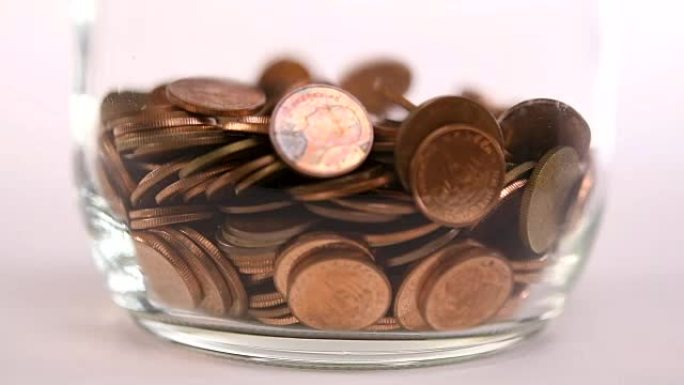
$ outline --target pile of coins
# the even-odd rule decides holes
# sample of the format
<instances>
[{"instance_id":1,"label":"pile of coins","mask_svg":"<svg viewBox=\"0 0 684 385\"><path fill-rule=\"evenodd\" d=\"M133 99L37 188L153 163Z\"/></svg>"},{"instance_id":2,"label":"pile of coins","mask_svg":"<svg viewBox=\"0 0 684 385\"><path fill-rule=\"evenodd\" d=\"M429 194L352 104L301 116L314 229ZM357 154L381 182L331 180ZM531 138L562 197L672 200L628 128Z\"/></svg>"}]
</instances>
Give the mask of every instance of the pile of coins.
<instances>
[{"instance_id":1,"label":"pile of coins","mask_svg":"<svg viewBox=\"0 0 684 385\"><path fill-rule=\"evenodd\" d=\"M216 317L251 320L271 325L296 325L326 330L455 330L512 317L551 262L551 253L564 232L576 224L592 189L594 174L589 154L590 130L583 118L570 106L550 99L532 99L503 110L470 91L459 96L440 96L415 105L403 96L410 87L411 73L403 63L387 60L365 63L343 77L339 86L314 81L308 69L293 59L270 63L254 86L220 78L185 78L158 86L148 92L116 91L102 100L96 171L99 189L115 216L130 229L150 301L164 308L198 311ZM403 108L405 117L397 121L387 117Z\"/></svg>"}]
</instances>

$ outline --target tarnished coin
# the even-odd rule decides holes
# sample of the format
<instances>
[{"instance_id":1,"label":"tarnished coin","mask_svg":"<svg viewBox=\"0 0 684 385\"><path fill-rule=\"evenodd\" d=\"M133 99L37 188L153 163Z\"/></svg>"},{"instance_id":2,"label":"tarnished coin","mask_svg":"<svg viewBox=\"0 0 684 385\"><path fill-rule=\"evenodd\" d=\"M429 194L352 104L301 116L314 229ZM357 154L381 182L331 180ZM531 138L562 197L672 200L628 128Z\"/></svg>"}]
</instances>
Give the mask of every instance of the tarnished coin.
<instances>
[{"instance_id":1,"label":"tarnished coin","mask_svg":"<svg viewBox=\"0 0 684 385\"><path fill-rule=\"evenodd\" d=\"M296 318L309 327L327 330L358 330L372 325L386 313L391 301L391 287L386 275L362 252L352 248L342 249L318 249L297 265L289 277L288 302Z\"/></svg>"},{"instance_id":2,"label":"tarnished coin","mask_svg":"<svg viewBox=\"0 0 684 385\"><path fill-rule=\"evenodd\" d=\"M173 82L167 85L166 94L169 101L186 110L197 113L209 115L231 115L236 116L253 114L263 106L266 100L266 96L260 89L227 79L213 78L185 78Z\"/></svg>"},{"instance_id":3,"label":"tarnished coin","mask_svg":"<svg viewBox=\"0 0 684 385\"><path fill-rule=\"evenodd\" d=\"M379 89L383 88L386 92L402 95L408 91L411 83L411 75L410 71L403 63L393 60L378 60L362 64L355 68L343 77L340 83L342 88L348 91L361 101L368 111L374 114L382 114L392 104Z\"/></svg>"},{"instance_id":4,"label":"tarnished coin","mask_svg":"<svg viewBox=\"0 0 684 385\"><path fill-rule=\"evenodd\" d=\"M151 298L165 305L180 309L193 310L198 306L203 297L202 289L199 282L186 262L178 254L174 249L157 236L148 232L132 232L137 259L145 279L145 283Z\"/></svg>"},{"instance_id":5,"label":"tarnished coin","mask_svg":"<svg viewBox=\"0 0 684 385\"><path fill-rule=\"evenodd\" d=\"M558 147L551 150L542 157L532 173L522 198L520 221L520 235L523 242L534 252L540 254L549 250L559 237L566 215L568 198L581 175L578 156L574 149L570 147Z\"/></svg>"},{"instance_id":6,"label":"tarnished coin","mask_svg":"<svg viewBox=\"0 0 684 385\"><path fill-rule=\"evenodd\" d=\"M312 232L303 234L287 243L278 254L275 263L275 270L273 282L277 290L283 295L287 295L288 289L288 282L292 269L304 258L314 251L321 248L325 250L336 248L355 249L365 253L366 257L372 260L372 255L365 245L357 240L334 233L320 232Z\"/></svg>"},{"instance_id":7,"label":"tarnished coin","mask_svg":"<svg viewBox=\"0 0 684 385\"><path fill-rule=\"evenodd\" d=\"M419 263L412 267L410 271L405 276L395 296L393 312L399 323L405 328L409 330L429 330L430 326L426 321L421 312L419 306L419 297L424 284L430 274L446 256L453 255L460 255L463 251L473 247L478 244L466 242L458 242L435 250Z\"/></svg>"},{"instance_id":8,"label":"tarnished coin","mask_svg":"<svg viewBox=\"0 0 684 385\"><path fill-rule=\"evenodd\" d=\"M441 260L438 266L434 268L421 291L419 305L422 314L426 322L435 330L450 330L461 329L476 326L488 320L495 315L509 297L513 287L513 273L506 260L493 250L480 247L473 247L459 255L451 255Z\"/></svg>"},{"instance_id":9,"label":"tarnished coin","mask_svg":"<svg viewBox=\"0 0 684 385\"><path fill-rule=\"evenodd\" d=\"M225 257L212 241L197 231L187 226L179 226L178 230L194 241L215 263L225 280L232 295L232 303L227 315L234 317L239 317L247 310L247 295L245 289L235 268Z\"/></svg>"},{"instance_id":10,"label":"tarnished coin","mask_svg":"<svg viewBox=\"0 0 684 385\"><path fill-rule=\"evenodd\" d=\"M445 96L432 99L425 102L412 111L402 123L396 138L395 159L395 167L402 185L408 190L410 185L408 176L411 161L418 147L428 135L437 129L447 125L458 123L468 125L483 132L493 138L496 143L502 143L502 137L498 123L486 109L478 104L468 99L455 96Z\"/></svg>"},{"instance_id":11,"label":"tarnished coin","mask_svg":"<svg viewBox=\"0 0 684 385\"><path fill-rule=\"evenodd\" d=\"M462 227L476 222L486 214L496 203L503 184L505 162L500 147L493 139L479 130L460 124L451 124L443 127L431 133L419 146L411 163L410 174L411 189L419 209L429 218L438 223L454 227Z\"/></svg>"},{"instance_id":12,"label":"tarnished coin","mask_svg":"<svg viewBox=\"0 0 684 385\"><path fill-rule=\"evenodd\" d=\"M552 148L559 146L571 146L582 159L587 153L590 145L591 135L589 126L579 113L571 107L559 101L550 99L532 99L518 104L507 110L500 118L500 124L503 132L505 146L514 161L521 162L530 160L535 161L539 159Z\"/></svg>"},{"instance_id":13,"label":"tarnished coin","mask_svg":"<svg viewBox=\"0 0 684 385\"><path fill-rule=\"evenodd\" d=\"M291 59L283 58L272 62L268 64L262 73L258 82L259 87L263 89L270 98L276 98L291 89L311 82L311 75L309 71L303 64Z\"/></svg>"},{"instance_id":14,"label":"tarnished coin","mask_svg":"<svg viewBox=\"0 0 684 385\"><path fill-rule=\"evenodd\" d=\"M332 86L316 84L301 87L292 91L281 100L274 110L270 125L270 139L278 155L293 169L305 175L316 177L332 177L345 174L357 168L367 157L370 152L373 141L373 128L364 108L353 96L342 90Z\"/></svg>"}]
</instances>

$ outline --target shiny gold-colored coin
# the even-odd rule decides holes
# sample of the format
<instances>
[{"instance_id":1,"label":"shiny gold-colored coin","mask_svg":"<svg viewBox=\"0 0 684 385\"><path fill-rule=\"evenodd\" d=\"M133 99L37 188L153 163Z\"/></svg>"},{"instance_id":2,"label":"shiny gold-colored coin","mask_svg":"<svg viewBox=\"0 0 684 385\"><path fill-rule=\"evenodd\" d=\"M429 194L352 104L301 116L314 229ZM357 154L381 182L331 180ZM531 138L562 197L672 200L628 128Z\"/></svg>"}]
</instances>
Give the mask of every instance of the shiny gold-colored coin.
<instances>
[{"instance_id":1,"label":"shiny gold-colored coin","mask_svg":"<svg viewBox=\"0 0 684 385\"><path fill-rule=\"evenodd\" d=\"M355 68L343 77L340 83L342 88L348 91L361 101L367 110L374 114L382 114L390 107L392 103L380 89L396 94L402 95L408 91L411 83L411 74L409 69L405 65L400 62L392 60L378 60L371 62L365 63Z\"/></svg>"},{"instance_id":2,"label":"shiny gold-colored coin","mask_svg":"<svg viewBox=\"0 0 684 385\"><path fill-rule=\"evenodd\" d=\"M503 184L505 162L500 147L491 137L472 127L460 124L453 124L442 127L428 135L417 149L411 162L410 173L411 189L417 205L424 215L436 222L453 227L462 227L475 223L485 215L496 203Z\"/></svg>"},{"instance_id":3,"label":"shiny gold-colored coin","mask_svg":"<svg viewBox=\"0 0 684 385\"><path fill-rule=\"evenodd\" d=\"M373 128L364 108L353 96L342 90L332 86L316 84L303 86L292 91L283 98L274 109L270 124L270 139L277 153L286 164L299 173L309 176L327 178L342 175L352 171L362 164L369 154L373 141Z\"/></svg>"},{"instance_id":4,"label":"shiny gold-colored coin","mask_svg":"<svg viewBox=\"0 0 684 385\"><path fill-rule=\"evenodd\" d=\"M559 146L571 146L582 159L587 153L590 145L591 135L589 126L579 113L571 107L557 100L545 99L531 99L518 104L507 110L500 118L500 123L504 136L505 147L510 153L513 160L519 162L531 160L536 161L553 148Z\"/></svg>"},{"instance_id":5,"label":"shiny gold-colored coin","mask_svg":"<svg viewBox=\"0 0 684 385\"><path fill-rule=\"evenodd\" d=\"M263 144L263 142L256 138L246 138L226 145L197 157L191 161L180 170L179 175L181 178L185 178L195 173L215 165L220 162L224 162L251 149L257 148Z\"/></svg>"},{"instance_id":6,"label":"shiny gold-colored coin","mask_svg":"<svg viewBox=\"0 0 684 385\"><path fill-rule=\"evenodd\" d=\"M188 310L196 309L202 299L203 293L199 282L186 262L174 249L157 236L148 232L132 232L137 260L145 277L145 283L149 296L154 300L171 307Z\"/></svg>"},{"instance_id":7,"label":"shiny gold-colored coin","mask_svg":"<svg viewBox=\"0 0 684 385\"><path fill-rule=\"evenodd\" d=\"M568 198L581 175L578 155L572 147L558 147L551 150L540 159L529 180L522 199L520 221L520 235L523 242L534 252L540 254L549 250L559 237L566 215Z\"/></svg>"},{"instance_id":8,"label":"shiny gold-colored coin","mask_svg":"<svg viewBox=\"0 0 684 385\"><path fill-rule=\"evenodd\" d=\"M296 265L289 278L288 302L293 314L304 324L313 328L327 330L358 330L372 325L386 313L391 301L391 286L386 276L363 252L353 248L317 249Z\"/></svg>"},{"instance_id":9,"label":"shiny gold-colored coin","mask_svg":"<svg viewBox=\"0 0 684 385\"><path fill-rule=\"evenodd\" d=\"M464 251L475 246L476 244L465 242L451 244L433 251L429 256L425 258L419 263L412 267L403 279L399 288L396 293L394 303L393 313L401 326L409 330L428 330L431 328L425 319L420 309L420 295L423 287L431 272L438 266L441 261L449 255L459 255Z\"/></svg>"},{"instance_id":10,"label":"shiny gold-colored coin","mask_svg":"<svg viewBox=\"0 0 684 385\"><path fill-rule=\"evenodd\" d=\"M275 265L275 270L273 282L277 290L283 295L287 295L288 289L288 281L292 270L302 259L315 250L323 248L325 250L335 248L356 249L366 254L368 258L372 259L372 255L365 245L357 240L334 233L316 232L303 234L287 243L281 250L276 258Z\"/></svg>"},{"instance_id":11,"label":"shiny gold-colored coin","mask_svg":"<svg viewBox=\"0 0 684 385\"><path fill-rule=\"evenodd\" d=\"M502 138L499 126L495 119L485 108L470 100L455 96L445 96L432 99L425 102L412 111L402 123L396 138L395 161L396 172L402 185L408 190L410 186L409 181L409 172L410 164L418 147L428 135L435 130L447 125L459 123L470 126L490 136L497 143L502 143Z\"/></svg>"},{"instance_id":12,"label":"shiny gold-colored coin","mask_svg":"<svg viewBox=\"0 0 684 385\"><path fill-rule=\"evenodd\" d=\"M194 241L215 263L226 282L231 293L232 299L231 307L228 312L228 316L238 317L245 313L247 306L247 295L245 289L235 268L212 241L197 231L187 226L179 226L178 230Z\"/></svg>"},{"instance_id":13,"label":"shiny gold-colored coin","mask_svg":"<svg viewBox=\"0 0 684 385\"><path fill-rule=\"evenodd\" d=\"M493 250L480 247L474 247L456 255L450 255L442 260L426 280L419 296L419 307L426 323L436 330L453 330L477 326L493 317L503 305L509 297L513 287L513 272L505 259Z\"/></svg>"},{"instance_id":14,"label":"shiny gold-colored coin","mask_svg":"<svg viewBox=\"0 0 684 385\"><path fill-rule=\"evenodd\" d=\"M239 116L252 114L260 109L266 101L266 96L260 89L227 79L213 78L186 78L172 82L166 86L166 96L172 103L186 110L197 113L209 115L220 115Z\"/></svg>"}]
</instances>

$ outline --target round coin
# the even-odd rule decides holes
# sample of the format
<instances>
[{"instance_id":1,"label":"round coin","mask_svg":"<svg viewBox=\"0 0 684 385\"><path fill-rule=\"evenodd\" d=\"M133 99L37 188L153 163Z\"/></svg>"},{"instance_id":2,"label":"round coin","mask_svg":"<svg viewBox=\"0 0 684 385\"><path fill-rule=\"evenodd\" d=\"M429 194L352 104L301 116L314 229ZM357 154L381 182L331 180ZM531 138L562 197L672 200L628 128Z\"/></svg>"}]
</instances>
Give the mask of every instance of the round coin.
<instances>
[{"instance_id":1,"label":"round coin","mask_svg":"<svg viewBox=\"0 0 684 385\"><path fill-rule=\"evenodd\" d=\"M293 314L304 324L313 328L327 330L358 330L372 325L386 313L391 301L391 286L383 272L369 260L363 252L353 249L345 248L341 249L319 250L296 266L289 279L288 302Z\"/></svg>"},{"instance_id":2,"label":"round coin","mask_svg":"<svg viewBox=\"0 0 684 385\"><path fill-rule=\"evenodd\" d=\"M197 113L209 115L231 115L236 116L252 114L264 105L266 98L265 94L257 88L226 79L214 78L185 78L173 82L167 85L166 94L169 101L186 110Z\"/></svg>"},{"instance_id":3,"label":"round coin","mask_svg":"<svg viewBox=\"0 0 684 385\"><path fill-rule=\"evenodd\" d=\"M278 97L292 88L298 86L311 82L311 75L309 71L303 64L291 59L284 58L269 63L262 73L258 82L259 87L263 89L269 97Z\"/></svg>"},{"instance_id":4,"label":"round coin","mask_svg":"<svg viewBox=\"0 0 684 385\"><path fill-rule=\"evenodd\" d=\"M421 291L419 305L425 321L435 330L450 330L461 329L476 326L486 321L495 315L509 297L513 287L513 273L506 260L495 252L482 247L474 247L459 255L451 255L442 260L430 275Z\"/></svg>"},{"instance_id":5,"label":"round coin","mask_svg":"<svg viewBox=\"0 0 684 385\"><path fill-rule=\"evenodd\" d=\"M430 134L419 146L411 163L410 175L412 191L418 207L427 217L438 223L454 227L462 227L476 222L486 214L496 203L503 185L505 163L503 153L497 143L487 135L476 129L462 124L453 124L442 127Z\"/></svg>"},{"instance_id":6,"label":"round coin","mask_svg":"<svg viewBox=\"0 0 684 385\"><path fill-rule=\"evenodd\" d=\"M581 173L578 155L572 147L558 147L549 151L538 163L531 175L522 198L520 220L520 235L523 242L534 252L540 254L549 250L559 237L566 215L568 198L577 182L581 177Z\"/></svg>"},{"instance_id":7,"label":"round coin","mask_svg":"<svg viewBox=\"0 0 684 385\"><path fill-rule=\"evenodd\" d=\"M510 153L513 161L522 162L530 160L535 161L554 147L561 146L571 146L582 159L587 153L590 145L591 135L590 129L587 123L575 109L559 101L550 99L532 99L518 104L507 110L500 118L500 123L504 138L505 147Z\"/></svg>"},{"instance_id":8,"label":"round coin","mask_svg":"<svg viewBox=\"0 0 684 385\"><path fill-rule=\"evenodd\" d=\"M283 98L274 109L270 124L270 139L276 151L283 161L299 173L310 176L327 178L345 174L357 168L369 155L373 142L373 128L364 108L353 96L342 90L332 86L317 84L300 87L292 91Z\"/></svg>"},{"instance_id":9,"label":"round coin","mask_svg":"<svg viewBox=\"0 0 684 385\"><path fill-rule=\"evenodd\" d=\"M391 106L392 102L386 98L384 93L380 91L381 88L388 92L400 95L405 94L409 89L411 82L411 74L409 69L402 63L397 61L385 59L366 63L354 69L343 77L340 83L342 88L348 91L361 101L368 111L374 114L383 114L387 108Z\"/></svg>"},{"instance_id":10,"label":"round coin","mask_svg":"<svg viewBox=\"0 0 684 385\"><path fill-rule=\"evenodd\" d=\"M487 134L498 143L502 143L502 138L499 126L496 120L485 108L474 102L465 98L454 96L445 96L432 99L425 102L412 111L402 123L396 137L395 158L395 168L402 184L408 191L409 187L409 172L410 164L417 148L430 133L437 129L446 125L457 123L468 125Z\"/></svg>"}]
</instances>

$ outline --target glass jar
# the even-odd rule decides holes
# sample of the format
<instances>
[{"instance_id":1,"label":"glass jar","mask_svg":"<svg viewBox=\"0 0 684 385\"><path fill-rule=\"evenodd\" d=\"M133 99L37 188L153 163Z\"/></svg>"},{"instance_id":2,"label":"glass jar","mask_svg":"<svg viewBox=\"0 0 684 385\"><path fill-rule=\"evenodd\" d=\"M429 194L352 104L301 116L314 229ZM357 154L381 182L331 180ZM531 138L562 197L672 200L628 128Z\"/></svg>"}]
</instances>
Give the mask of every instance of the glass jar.
<instances>
[{"instance_id":1,"label":"glass jar","mask_svg":"<svg viewBox=\"0 0 684 385\"><path fill-rule=\"evenodd\" d=\"M72 7L80 52L72 104L78 188L96 259L115 301L153 334L190 346L263 362L316 367L392 367L444 362L500 350L531 335L560 313L571 286L585 262L599 222L604 192L606 163L611 151L614 79L603 4L596 1L468 1L390 2L297 1L103 2L79 0Z\"/></svg>"}]
</instances>

